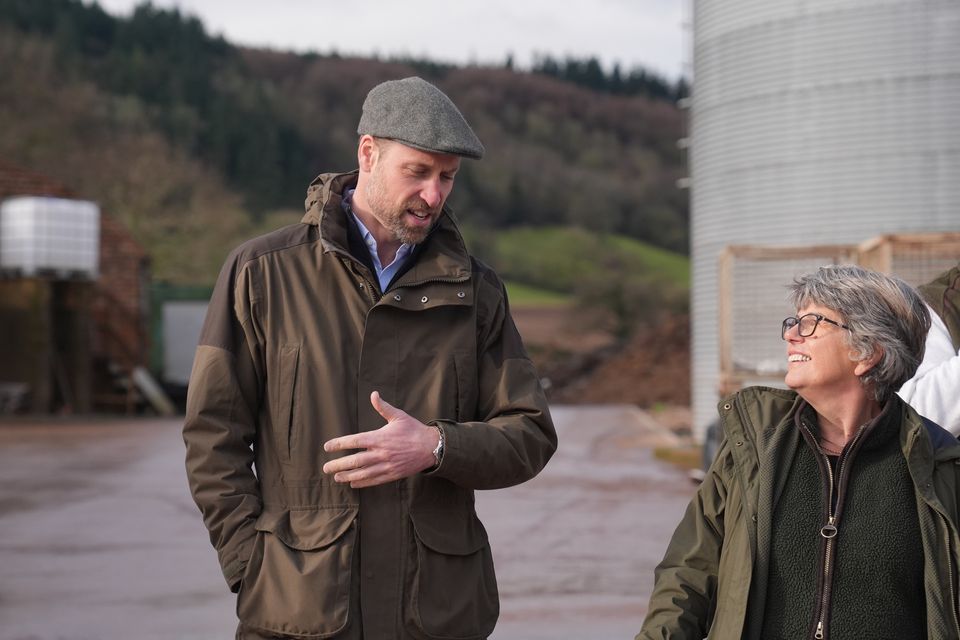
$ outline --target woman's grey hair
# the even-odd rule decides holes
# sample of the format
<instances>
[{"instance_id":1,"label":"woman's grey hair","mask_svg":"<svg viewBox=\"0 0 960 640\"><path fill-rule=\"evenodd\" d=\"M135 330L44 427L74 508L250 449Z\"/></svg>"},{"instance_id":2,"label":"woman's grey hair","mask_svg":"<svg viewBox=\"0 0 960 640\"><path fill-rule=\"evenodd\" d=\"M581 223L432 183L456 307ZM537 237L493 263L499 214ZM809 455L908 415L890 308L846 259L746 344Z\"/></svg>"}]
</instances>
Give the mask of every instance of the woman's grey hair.
<instances>
[{"instance_id":1,"label":"woman's grey hair","mask_svg":"<svg viewBox=\"0 0 960 640\"><path fill-rule=\"evenodd\" d=\"M877 364L861 377L861 381L878 402L883 403L905 382L913 376L922 360L927 333L931 325L929 313L918 293L909 285L900 279L854 265L834 265L821 267L815 272L796 278L790 289L790 300L797 310L812 304L827 307L842 316L839 320L850 328L846 333L854 361L869 359L878 347L883 355Z\"/></svg>"}]
</instances>

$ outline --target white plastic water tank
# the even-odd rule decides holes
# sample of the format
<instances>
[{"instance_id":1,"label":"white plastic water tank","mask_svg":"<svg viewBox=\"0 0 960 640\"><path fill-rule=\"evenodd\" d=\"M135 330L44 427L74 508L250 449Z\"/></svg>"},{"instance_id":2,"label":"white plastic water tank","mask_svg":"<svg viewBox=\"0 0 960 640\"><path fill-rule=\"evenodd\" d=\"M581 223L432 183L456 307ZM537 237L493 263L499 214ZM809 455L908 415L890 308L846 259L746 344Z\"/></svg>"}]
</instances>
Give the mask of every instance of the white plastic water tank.
<instances>
[{"instance_id":1,"label":"white plastic water tank","mask_svg":"<svg viewBox=\"0 0 960 640\"><path fill-rule=\"evenodd\" d=\"M94 202L48 197L20 196L7 199L0 206L0 270L30 276L52 273L58 277L85 278L96 279L98 272L100 232L100 209Z\"/></svg>"}]
</instances>

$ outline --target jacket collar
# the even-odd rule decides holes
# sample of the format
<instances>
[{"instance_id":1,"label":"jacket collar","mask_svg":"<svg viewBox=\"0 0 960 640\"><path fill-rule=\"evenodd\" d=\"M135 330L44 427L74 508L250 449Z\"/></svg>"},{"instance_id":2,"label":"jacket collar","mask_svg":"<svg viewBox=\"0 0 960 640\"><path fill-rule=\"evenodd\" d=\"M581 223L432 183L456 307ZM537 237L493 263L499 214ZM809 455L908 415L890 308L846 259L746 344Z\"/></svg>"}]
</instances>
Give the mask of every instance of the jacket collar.
<instances>
[{"instance_id":1,"label":"jacket collar","mask_svg":"<svg viewBox=\"0 0 960 640\"><path fill-rule=\"evenodd\" d=\"M750 441L763 431L775 428L787 412L791 412L803 402L795 391L759 386L752 386L741 390L720 402L719 409L721 415L732 409L738 400L743 410L742 416L747 421L739 426ZM927 453L942 452L947 455L960 456L960 441L945 430L934 423L923 418L914 411L909 410L907 404L894 394L888 402L893 403L890 410L895 419L905 423L901 431L905 450L907 441L913 436L918 436L921 429L925 430L931 448Z\"/></svg>"},{"instance_id":2,"label":"jacket collar","mask_svg":"<svg viewBox=\"0 0 960 640\"><path fill-rule=\"evenodd\" d=\"M428 282L466 282L471 276L471 261L461 234L454 220L452 211L446 204L441 215L425 241L418 248L414 257L415 262L397 282L398 286L414 286ZM308 187L305 203L306 212L301 221L306 224L318 226L323 252L337 252L349 256L348 227L349 222L341 206L343 191L356 186L358 174L356 170L348 173L340 174L327 173L319 175Z\"/></svg>"},{"instance_id":3,"label":"jacket collar","mask_svg":"<svg viewBox=\"0 0 960 640\"><path fill-rule=\"evenodd\" d=\"M761 387L749 387L720 402L721 417L728 413L731 418L722 421L728 439L749 443L748 451L755 449L754 455L761 459L771 445L775 446L780 439L776 435L793 422L788 418L803 402L794 391ZM935 424L925 420L897 396L893 395L889 401L891 415L900 425L899 435L900 445L911 472L921 489L933 474L936 463L952 460L960 465L960 441Z\"/></svg>"}]
</instances>

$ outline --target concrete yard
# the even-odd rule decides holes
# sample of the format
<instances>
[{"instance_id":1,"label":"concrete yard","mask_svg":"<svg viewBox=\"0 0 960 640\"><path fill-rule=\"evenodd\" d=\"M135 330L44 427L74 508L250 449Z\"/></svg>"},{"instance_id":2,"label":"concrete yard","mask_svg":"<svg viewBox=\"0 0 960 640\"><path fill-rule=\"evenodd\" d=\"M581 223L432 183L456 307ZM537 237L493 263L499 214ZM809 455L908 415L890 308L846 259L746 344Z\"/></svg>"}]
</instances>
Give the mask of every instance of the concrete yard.
<instances>
[{"instance_id":1,"label":"concrete yard","mask_svg":"<svg viewBox=\"0 0 960 640\"><path fill-rule=\"evenodd\" d=\"M234 596L227 591L198 512L189 495L183 467L183 447L178 420L29 420L0 422L0 640L199 640L232 638L235 627ZM554 407L561 448L541 476L520 487L478 494L478 511L487 528L494 552L501 597L501 619L491 640L592 639L631 638L639 628L652 584L653 570L694 489L685 472L653 458L653 447L675 445L674 436L641 410L623 406Z\"/></svg>"}]
</instances>

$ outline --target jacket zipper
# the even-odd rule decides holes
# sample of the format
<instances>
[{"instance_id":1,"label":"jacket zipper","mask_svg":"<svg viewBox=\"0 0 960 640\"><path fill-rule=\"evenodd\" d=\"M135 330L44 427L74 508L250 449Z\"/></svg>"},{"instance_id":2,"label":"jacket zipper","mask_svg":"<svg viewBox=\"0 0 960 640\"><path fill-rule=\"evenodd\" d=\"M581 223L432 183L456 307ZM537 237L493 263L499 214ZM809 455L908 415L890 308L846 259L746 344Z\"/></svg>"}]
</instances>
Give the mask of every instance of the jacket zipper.
<instances>
[{"instance_id":1,"label":"jacket zipper","mask_svg":"<svg viewBox=\"0 0 960 640\"><path fill-rule=\"evenodd\" d=\"M363 280L364 286L369 292L370 296L371 305L376 305L377 301L377 296L378 290L376 286L373 282L364 275L360 275L361 279Z\"/></svg>"},{"instance_id":2,"label":"jacket zipper","mask_svg":"<svg viewBox=\"0 0 960 640\"><path fill-rule=\"evenodd\" d=\"M818 640L822 640L825 636L824 628L829 608L829 601L831 589L832 573L831 559L833 552L833 539L836 535L837 531L835 517L831 516L828 519L828 523L821 528L821 534L826 540L824 553L823 572L823 585L817 626L814 637Z\"/></svg>"},{"instance_id":3,"label":"jacket zipper","mask_svg":"<svg viewBox=\"0 0 960 640\"><path fill-rule=\"evenodd\" d=\"M833 505L833 493L835 485L832 467L827 456L820 452L825 462L829 482L827 508L828 512L827 523L821 527L820 534L825 540L822 576L823 580L817 626L814 637L818 640L822 640L825 636L824 628L829 606L830 586L832 578L832 569L831 560L833 552L833 540L837 533L837 521Z\"/></svg>"},{"instance_id":4,"label":"jacket zipper","mask_svg":"<svg viewBox=\"0 0 960 640\"><path fill-rule=\"evenodd\" d=\"M409 288L418 287L426 284L435 283L463 283L469 281L470 275L453 278L455 277L443 277L429 278L427 279L400 285L405 288Z\"/></svg>"},{"instance_id":5,"label":"jacket zipper","mask_svg":"<svg viewBox=\"0 0 960 640\"><path fill-rule=\"evenodd\" d=\"M375 285L371 279L363 273L368 271L366 266L347 252L335 248L333 251L339 254L346 267L350 268L349 262L361 268L351 270L361 279L361 289L368 290L371 305L375 305L378 301L377 295L379 292L379 285Z\"/></svg>"},{"instance_id":6,"label":"jacket zipper","mask_svg":"<svg viewBox=\"0 0 960 640\"><path fill-rule=\"evenodd\" d=\"M824 640L827 636L833 573L834 539L838 532L844 496L842 491L846 464L865 429L861 427L853 438L844 448L840 455L836 476L835 478L829 459L806 424L801 419L801 423L823 461L827 474L828 485L827 500L827 520L820 530L820 534L825 540L823 558L822 582L816 628L814 634L815 640ZM837 503L835 509L833 500L834 488L837 492Z\"/></svg>"}]
</instances>

